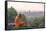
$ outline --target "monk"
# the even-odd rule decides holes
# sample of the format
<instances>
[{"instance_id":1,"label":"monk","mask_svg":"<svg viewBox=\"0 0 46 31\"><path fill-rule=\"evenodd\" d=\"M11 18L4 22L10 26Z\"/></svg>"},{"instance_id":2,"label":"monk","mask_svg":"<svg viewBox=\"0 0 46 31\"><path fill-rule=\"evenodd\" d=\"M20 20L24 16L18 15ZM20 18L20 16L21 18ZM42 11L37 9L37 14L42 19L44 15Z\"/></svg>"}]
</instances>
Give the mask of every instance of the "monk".
<instances>
[{"instance_id":1,"label":"monk","mask_svg":"<svg viewBox=\"0 0 46 31\"><path fill-rule=\"evenodd\" d=\"M21 16L16 16L15 21L15 25L16 27L20 27L23 26L24 22L23 20L22 22Z\"/></svg>"}]
</instances>

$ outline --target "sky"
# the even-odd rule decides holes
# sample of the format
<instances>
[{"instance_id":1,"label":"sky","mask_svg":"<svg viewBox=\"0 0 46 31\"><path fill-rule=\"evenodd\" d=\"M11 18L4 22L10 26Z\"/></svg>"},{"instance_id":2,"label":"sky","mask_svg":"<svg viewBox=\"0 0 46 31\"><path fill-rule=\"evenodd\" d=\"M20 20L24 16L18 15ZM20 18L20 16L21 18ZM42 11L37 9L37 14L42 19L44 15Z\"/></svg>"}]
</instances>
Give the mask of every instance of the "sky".
<instances>
[{"instance_id":1,"label":"sky","mask_svg":"<svg viewBox=\"0 0 46 31\"><path fill-rule=\"evenodd\" d=\"M36 11L44 11L44 4L34 3L28 3L16 2L8 2L8 8L12 7L11 6L17 10L18 11L22 11L20 12L25 11L26 11L30 10L31 12Z\"/></svg>"}]
</instances>

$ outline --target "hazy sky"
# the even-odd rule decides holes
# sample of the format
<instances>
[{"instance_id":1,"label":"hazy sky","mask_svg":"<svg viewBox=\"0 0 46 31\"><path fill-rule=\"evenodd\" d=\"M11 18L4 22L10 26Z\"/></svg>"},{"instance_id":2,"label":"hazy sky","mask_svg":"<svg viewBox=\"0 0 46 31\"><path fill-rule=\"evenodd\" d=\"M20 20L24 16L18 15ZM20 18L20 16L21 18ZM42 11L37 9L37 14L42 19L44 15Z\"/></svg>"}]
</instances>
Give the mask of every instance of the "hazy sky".
<instances>
[{"instance_id":1,"label":"hazy sky","mask_svg":"<svg viewBox=\"0 0 46 31\"><path fill-rule=\"evenodd\" d=\"M12 7L11 6L17 10L18 11L29 11L27 10L36 11L44 11L44 4L32 3L28 3L16 2L8 2L8 8Z\"/></svg>"}]
</instances>

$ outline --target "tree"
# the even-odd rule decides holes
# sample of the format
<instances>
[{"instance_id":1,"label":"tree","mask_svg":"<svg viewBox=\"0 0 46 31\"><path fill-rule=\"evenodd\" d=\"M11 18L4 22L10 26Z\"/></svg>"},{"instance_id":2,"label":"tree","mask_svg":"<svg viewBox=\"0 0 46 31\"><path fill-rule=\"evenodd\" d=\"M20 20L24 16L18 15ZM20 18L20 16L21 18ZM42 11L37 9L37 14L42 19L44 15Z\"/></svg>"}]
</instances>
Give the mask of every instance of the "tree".
<instances>
[{"instance_id":1,"label":"tree","mask_svg":"<svg viewBox=\"0 0 46 31\"><path fill-rule=\"evenodd\" d=\"M14 18L15 18L17 14L16 10L12 7L10 8L8 8L8 13L7 11L8 15L8 22L14 22Z\"/></svg>"},{"instance_id":2,"label":"tree","mask_svg":"<svg viewBox=\"0 0 46 31\"><path fill-rule=\"evenodd\" d=\"M43 17L41 18L39 17L38 19L37 17L32 21L32 25L30 26L37 28L41 27L42 28L44 24L44 18Z\"/></svg>"}]
</instances>

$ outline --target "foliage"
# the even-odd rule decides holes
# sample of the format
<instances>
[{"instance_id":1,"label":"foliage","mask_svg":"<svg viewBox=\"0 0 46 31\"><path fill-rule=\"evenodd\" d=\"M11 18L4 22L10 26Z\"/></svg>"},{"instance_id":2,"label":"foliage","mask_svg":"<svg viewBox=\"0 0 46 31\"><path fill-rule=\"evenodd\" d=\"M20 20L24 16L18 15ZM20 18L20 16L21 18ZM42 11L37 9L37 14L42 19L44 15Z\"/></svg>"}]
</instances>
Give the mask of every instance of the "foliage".
<instances>
[{"instance_id":1,"label":"foliage","mask_svg":"<svg viewBox=\"0 0 46 31\"><path fill-rule=\"evenodd\" d=\"M41 27L45 27L43 26L44 24L44 18L43 17L41 18L39 17L38 19L37 17L32 21L32 25L31 26L36 28Z\"/></svg>"},{"instance_id":2,"label":"foliage","mask_svg":"<svg viewBox=\"0 0 46 31\"><path fill-rule=\"evenodd\" d=\"M15 18L17 14L16 10L12 7L10 8L8 8L8 22L14 22L14 18Z\"/></svg>"}]
</instances>

